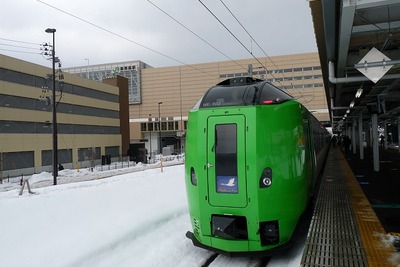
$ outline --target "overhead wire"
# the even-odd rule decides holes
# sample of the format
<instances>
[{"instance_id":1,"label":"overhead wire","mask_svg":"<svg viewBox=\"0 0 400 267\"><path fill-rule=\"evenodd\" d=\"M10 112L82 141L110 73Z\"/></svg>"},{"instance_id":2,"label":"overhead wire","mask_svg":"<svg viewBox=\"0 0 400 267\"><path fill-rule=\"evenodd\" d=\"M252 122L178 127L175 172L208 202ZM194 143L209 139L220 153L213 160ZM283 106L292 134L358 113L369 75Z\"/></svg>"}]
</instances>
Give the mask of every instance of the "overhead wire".
<instances>
[{"instance_id":1,"label":"overhead wire","mask_svg":"<svg viewBox=\"0 0 400 267\"><path fill-rule=\"evenodd\" d=\"M32 50L41 50L38 48L24 46L14 45L4 43L0 43L0 45L5 46L17 48L20 48Z\"/></svg>"},{"instance_id":2,"label":"overhead wire","mask_svg":"<svg viewBox=\"0 0 400 267\"><path fill-rule=\"evenodd\" d=\"M237 41L257 62L268 72L268 70L264 65L252 52L252 51L247 48L236 36L212 11L200 0L198 0L209 13L225 28ZM278 79L278 82L282 87L285 91L285 88ZM272 73L271 72L271 76L275 79L276 79Z\"/></svg>"},{"instance_id":3,"label":"overhead wire","mask_svg":"<svg viewBox=\"0 0 400 267\"><path fill-rule=\"evenodd\" d=\"M200 0L198 0L209 13L225 28L237 41L237 42L241 44L244 49L252 55L252 52L236 37L229 29L214 13ZM259 63L262 65L262 64L260 61ZM253 56L254 58L254 55Z\"/></svg>"},{"instance_id":4,"label":"overhead wire","mask_svg":"<svg viewBox=\"0 0 400 267\"><path fill-rule=\"evenodd\" d=\"M28 50L36 50L41 51L40 46L41 44L16 40L4 38L0 38L0 40L5 41L10 43L0 43L0 47L2 46L5 47L10 47L14 49L4 48L0 48L0 50L3 51L14 52L18 53L35 54L41 54L41 52L33 52ZM34 47L19 45L13 43L23 44L34 45L39 47Z\"/></svg>"},{"instance_id":5,"label":"overhead wire","mask_svg":"<svg viewBox=\"0 0 400 267\"><path fill-rule=\"evenodd\" d=\"M252 51L247 48L236 36L213 12L200 0L198 0L209 13L225 28L237 41L255 60L267 71L269 70L264 66L264 65L252 52ZM275 78L273 75L272 76ZM280 83L279 80L278 82ZM283 86L282 83L281 85Z\"/></svg>"},{"instance_id":6,"label":"overhead wire","mask_svg":"<svg viewBox=\"0 0 400 267\"><path fill-rule=\"evenodd\" d=\"M191 65L181 61L166 54L149 47L145 45L139 43L129 38L98 25L85 19L54 6L40 0L35 0L49 7L67 15L79 20L90 25L108 33L115 36L134 44L148 50L165 57L170 59L181 64L202 72L209 75L210 74L206 72Z\"/></svg>"},{"instance_id":7,"label":"overhead wire","mask_svg":"<svg viewBox=\"0 0 400 267\"><path fill-rule=\"evenodd\" d=\"M248 35L251 39L259 48L270 61L275 67L278 71L282 71L281 70L275 63L271 58L259 44L255 39L245 27L234 14L229 8L223 1L224 0L220 0L220 1L223 5L238 23L242 28ZM287 90L283 84L278 80L277 80L278 82L282 87L282 89ZM283 77L288 80L288 79L282 70ZM299 92L301 96L300 98L303 97L303 93L301 91L297 91ZM275 79L278 79L271 73L268 73ZM293 89L294 89L294 87L293 83L289 81ZM262 65L267 72L268 72L267 68L266 68Z\"/></svg>"},{"instance_id":8,"label":"overhead wire","mask_svg":"<svg viewBox=\"0 0 400 267\"><path fill-rule=\"evenodd\" d=\"M22 43L26 44L37 45L41 45L41 44L29 42L16 40L4 38L0 38L0 40L2 40L12 42Z\"/></svg>"},{"instance_id":9,"label":"overhead wire","mask_svg":"<svg viewBox=\"0 0 400 267\"><path fill-rule=\"evenodd\" d=\"M239 20L233 13L225 3L221 0L220 1L229 12L242 28L248 35L251 39L251 40L255 42L255 43L260 49L264 54L271 62L276 68L280 70L280 69L270 57L259 44L249 32Z\"/></svg>"},{"instance_id":10,"label":"overhead wire","mask_svg":"<svg viewBox=\"0 0 400 267\"><path fill-rule=\"evenodd\" d=\"M161 8L149 0L147 0L147 1L162 12L173 20L184 28L191 33L208 45L221 54L244 69L247 70L246 68L241 65L240 64L240 63L236 61L224 53L213 45L197 34L192 30L179 21L171 15Z\"/></svg>"},{"instance_id":11,"label":"overhead wire","mask_svg":"<svg viewBox=\"0 0 400 267\"><path fill-rule=\"evenodd\" d=\"M0 48L1 51L14 52L19 53L34 54L41 55L41 52L33 52L18 50L6 49Z\"/></svg>"}]
</instances>

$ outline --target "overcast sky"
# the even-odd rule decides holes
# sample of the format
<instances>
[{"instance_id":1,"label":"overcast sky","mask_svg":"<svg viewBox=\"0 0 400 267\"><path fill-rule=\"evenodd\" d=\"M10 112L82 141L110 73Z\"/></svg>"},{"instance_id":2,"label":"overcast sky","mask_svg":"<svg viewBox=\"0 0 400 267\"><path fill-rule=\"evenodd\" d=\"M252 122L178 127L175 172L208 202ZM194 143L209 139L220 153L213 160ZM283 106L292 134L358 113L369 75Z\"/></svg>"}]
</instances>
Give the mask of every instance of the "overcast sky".
<instances>
[{"instance_id":1,"label":"overcast sky","mask_svg":"<svg viewBox=\"0 0 400 267\"><path fill-rule=\"evenodd\" d=\"M251 58L250 52L257 57L274 56L317 51L310 9L307 0L150 0L106 0L87 1L83 0L19 0L15 1L2 1L0 11L0 53L49 67L52 63L40 55L40 43L52 42L52 35L44 32L46 28L56 28L56 55L60 58L63 68L123 61L140 60L154 67L171 66ZM254 42L237 21L241 23L254 39ZM175 21L181 22L185 28ZM220 23L215 17L219 19L225 26ZM214 13L214 17L207 9Z\"/></svg>"}]
</instances>

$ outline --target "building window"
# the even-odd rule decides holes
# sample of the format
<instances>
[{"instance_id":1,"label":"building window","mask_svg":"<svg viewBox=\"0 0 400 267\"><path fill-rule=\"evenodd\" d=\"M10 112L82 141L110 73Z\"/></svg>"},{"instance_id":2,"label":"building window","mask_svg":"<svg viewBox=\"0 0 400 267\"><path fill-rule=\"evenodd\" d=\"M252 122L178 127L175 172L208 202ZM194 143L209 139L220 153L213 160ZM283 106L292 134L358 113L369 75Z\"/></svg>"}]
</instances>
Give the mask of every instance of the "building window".
<instances>
[{"instance_id":1,"label":"building window","mask_svg":"<svg viewBox=\"0 0 400 267\"><path fill-rule=\"evenodd\" d=\"M147 131L146 127L146 123L141 123L141 129L142 133L143 131Z\"/></svg>"},{"instance_id":2,"label":"building window","mask_svg":"<svg viewBox=\"0 0 400 267\"><path fill-rule=\"evenodd\" d=\"M169 121L168 124L168 130L174 130L174 122L173 121Z\"/></svg>"},{"instance_id":3,"label":"building window","mask_svg":"<svg viewBox=\"0 0 400 267\"><path fill-rule=\"evenodd\" d=\"M22 151L20 152L14 152L2 153L3 166L3 170L10 170L19 169L30 168L34 167L34 152L32 151Z\"/></svg>"},{"instance_id":4,"label":"building window","mask_svg":"<svg viewBox=\"0 0 400 267\"><path fill-rule=\"evenodd\" d=\"M154 129L154 127L152 126L154 126L153 123L154 122L149 122L148 125L148 131L153 131Z\"/></svg>"},{"instance_id":5,"label":"building window","mask_svg":"<svg viewBox=\"0 0 400 267\"><path fill-rule=\"evenodd\" d=\"M92 160L99 159L101 158L101 154L100 151L101 151L100 147L89 147L87 148L78 148L78 161L87 161Z\"/></svg>"},{"instance_id":6,"label":"building window","mask_svg":"<svg viewBox=\"0 0 400 267\"><path fill-rule=\"evenodd\" d=\"M109 147L105 147L105 153L106 155L110 155L112 157L118 157L120 155L119 151L120 147L118 146L111 146Z\"/></svg>"}]
</instances>

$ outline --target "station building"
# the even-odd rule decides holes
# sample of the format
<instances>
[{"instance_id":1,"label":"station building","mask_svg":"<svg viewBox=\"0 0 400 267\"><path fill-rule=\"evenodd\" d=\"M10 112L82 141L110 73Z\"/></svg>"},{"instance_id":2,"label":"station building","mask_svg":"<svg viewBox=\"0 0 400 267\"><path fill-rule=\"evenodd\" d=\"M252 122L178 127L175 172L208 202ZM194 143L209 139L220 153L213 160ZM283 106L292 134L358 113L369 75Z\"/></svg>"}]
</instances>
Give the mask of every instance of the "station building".
<instances>
[{"instance_id":1,"label":"station building","mask_svg":"<svg viewBox=\"0 0 400 267\"><path fill-rule=\"evenodd\" d=\"M265 79L290 94L311 111L322 123L330 121L318 53L304 53L271 57L154 68L140 61L130 61L78 67L64 69L63 80L56 83L57 97L58 151L59 162L68 168L73 168L80 164L97 164L103 154L115 157L130 155L135 161L144 161L157 154L184 153L185 135L189 110L193 107L210 87L226 79L234 77L251 76L261 79ZM28 173L32 173L51 170L52 158L52 112L49 103L52 85L49 76L51 69L2 55L0 55L0 151L1 155L0 168L4 176L23 169Z\"/></svg>"},{"instance_id":2,"label":"station building","mask_svg":"<svg viewBox=\"0 0 400 267\"><path fill-rule=\"evenodd\" d=\"M145 147L150 155L162 152L164 147L171 148L163 153L177 152L184 152L185 134L189 110L193 107L210 87L228 78L246 76L250 75L256 78L265 79L294 97L310 110L319 121L329 124L330 120L318 53L306 53L253 59L249 59L167 67L153 68L145 68L141 70L141 104L131 104L129 109L130 115L130 140L131 146L140 146Z\"/></svg>"},{"instance_id":3,"label":"station building","mask_svg":"<svg viewBox=\"0 0 400 267\"><path fill-rule=\"evenodd\" d=\"M128 82L126 78L120 76L110 79L106 79L101 83L72 75L58 70L56 74L56 102L58 133L58 161L67 168L86 167L91 164L97 164L103 155L117 157L129 150L129 127ZM52 69L13 58L0 54L0 175L3 177L52 171Z\"/></svg>"},{"instance_id":4,"label":"station building","mask_svg":"<svg viewBox=\"0 0 400 267\"><path fill-rule=\"evenodd\" d=\"M152 68L151 66L139 60L135 60L133 61L129 61L110 63L92 65L80 66L69 68L63 70L67 72L85 78L97 81L102 81L111 77L122 76L128 79L128 96L129 104L141 104L141 70L147 68Z\"/></svg>"}]
</instances>

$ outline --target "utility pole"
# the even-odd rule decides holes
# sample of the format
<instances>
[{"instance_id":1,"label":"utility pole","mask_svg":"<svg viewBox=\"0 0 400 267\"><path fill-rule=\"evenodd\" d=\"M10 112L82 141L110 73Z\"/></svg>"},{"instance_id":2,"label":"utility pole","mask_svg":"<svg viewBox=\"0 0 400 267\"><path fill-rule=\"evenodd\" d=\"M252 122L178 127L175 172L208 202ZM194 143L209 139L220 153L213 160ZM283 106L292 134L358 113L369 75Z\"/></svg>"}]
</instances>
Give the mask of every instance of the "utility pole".
<instances>
[{"instance_id":1,"label":"utility pole","mask_svg":"<svg viewBox=\"0 0 400 267\"><path fill-rule=\"evenodd\" d=\"M57 128L56 103L56 95L55 90L56 92L55 79L55 63L56 59L55 54L55 35L56 29L52 28L48 28L44 31L47 33L51 33L52 35L53 41L51 54L52 60L52 85L53 89L52 94L52 127L53 147L52 154L53 160L52 164L53 170L53 184L57 186L58 166L58 149Z\"/></svg>"},{"instance_id":2,"label":"utility pole","mask_svg":"<svg viewBox=\"0 0 400 267\"><path fill-rule=\"evenodd\" d=\"M4 183L3 182L3 154L4 153L0 152L0 184Z\"/></svg>"},{"instance_id":3,"label":"utility pole","mask_svg":"<svg viewBox=\"0 0 400 267\"><path fill-rule=\"evenodd\" d=\"M252 64L248 64L248 74L251 78L253 75L253 65Z\"/></svg>"}]
</instances>

